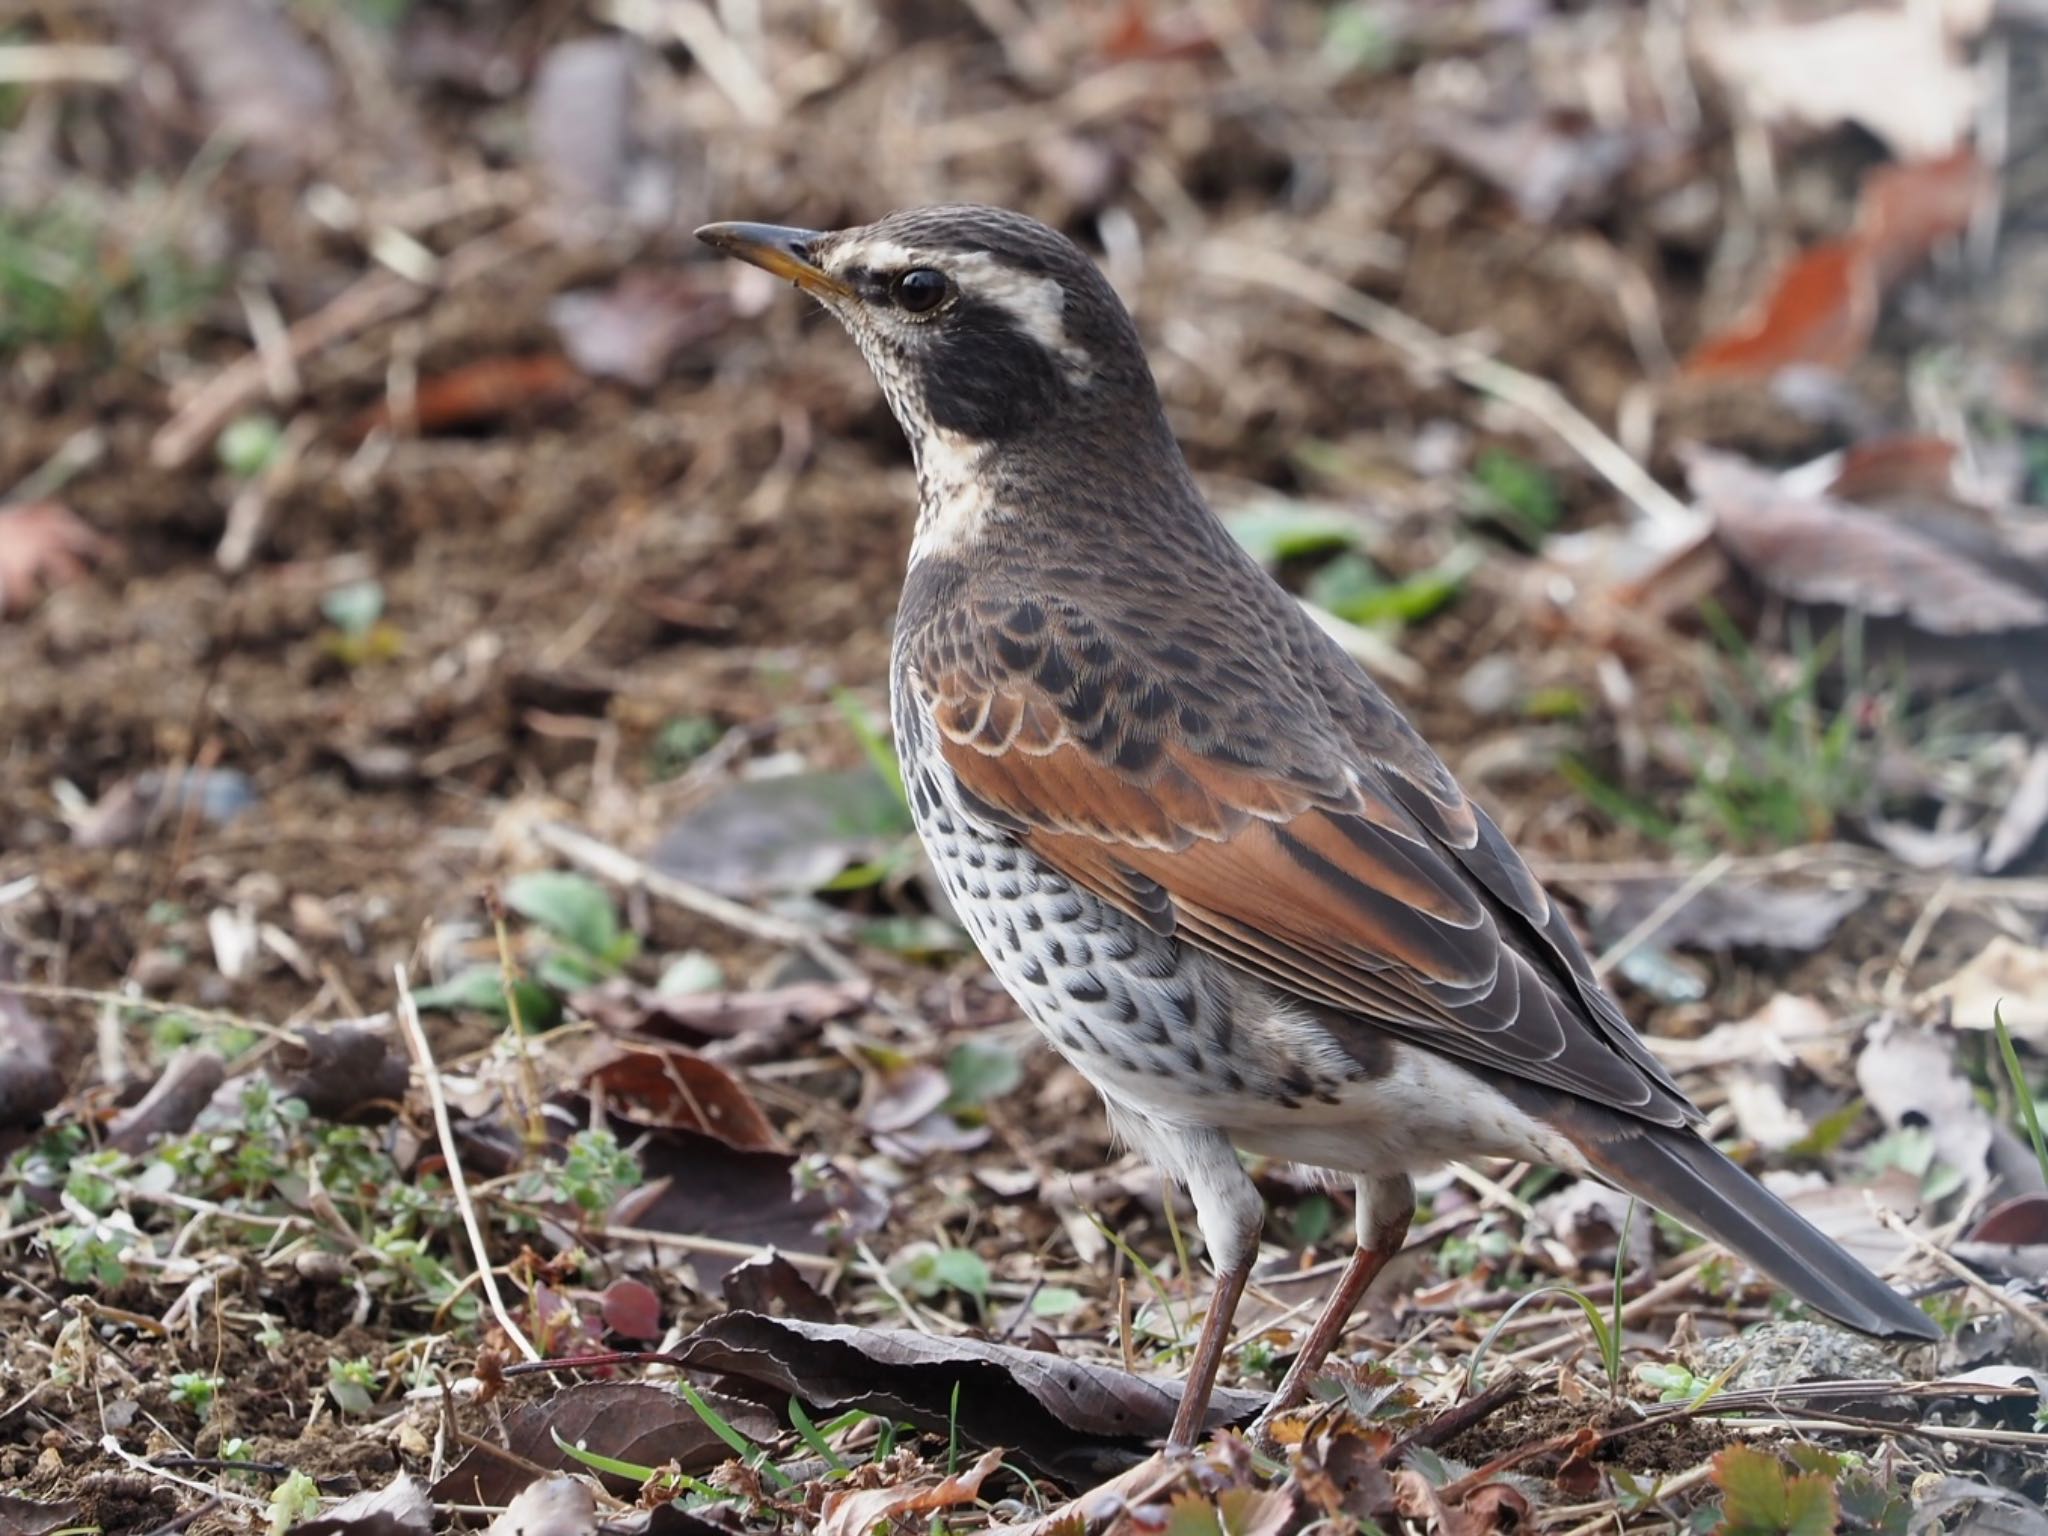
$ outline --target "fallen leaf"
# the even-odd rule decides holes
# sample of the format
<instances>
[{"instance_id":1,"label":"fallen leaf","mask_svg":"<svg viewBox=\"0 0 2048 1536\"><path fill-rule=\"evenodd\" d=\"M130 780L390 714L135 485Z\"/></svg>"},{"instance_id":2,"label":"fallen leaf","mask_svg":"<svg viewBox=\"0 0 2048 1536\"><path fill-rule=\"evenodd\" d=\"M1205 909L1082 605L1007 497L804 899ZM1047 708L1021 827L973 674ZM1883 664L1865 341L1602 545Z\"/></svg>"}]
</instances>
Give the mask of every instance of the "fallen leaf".
<instances>
[{"instance_id":1,"label":"fallen leaf","mask_svg":"<svg viewBox=\"0 0 2048 1536\"><path fill-rule=\"evenodd\" d=\"M357 1024L343 1024L327 1028L303 1026L278 1045L265 1067L280 1096L301 1099L316 1118L331 1121L350 1121L371 1111L386 1119L398 1110L410 1081L410 1066L389 1033Z\"/></svg>"},{"instance_id":2,"label":"fallen leaf","mask_svg":"<svg viewBox=\"0 0 2048 1536\"><path fill-rule=\"evenodd\" d=\"M2025 855L2039 843L2044 825L2048 825L2048 742L2037 743L2006 800L1981 856L1981 868L1987 873L1998 874L2019 863ZM2043 998L2043 1011L2048 1013L2048 998Z\"/></svg>"},{"instance_id":3,"label":"fallen leaf","mask_svg":"<svg viewBox=\"0 0 2048 1536\"><path fill-rule=\"evenodd\" d=\"M867 1536L876 1526L908 1515L952 1508L978 1500L982 1483L1002 1463L1002 1448L990 1448L971 1467L930 1486L902 1485L856 1490L835 1490L825 1495L819 1527L820 1536Z\"/></svg>"},{"instance_id":4,"label":"fallen leaf","mask_svg":"<svg viewBox=\"0 0 2048 1536\"><path fill-rule=\"evenodd\" d=\"M1859 194L1855 225L1846 237L1809 246L1782 270L1767 295L1742 322L1703 341L1686 360L1685 371L1692 376L1771 378L1783 369L1800 366L1840 373L1862 357L1874 330L1884 291L1922 264L1937 247L1963 233L1993 189L1992 180L1971 151L1963 147L1938 159L1878 166L1865 175Z\"/></svg>"},{"instance_id":5,"label":"fallen leaf","mask_svg":"<svg viewBox=\"0 0 2048 1536\"><path fill-rule=\"evenodd\" d=\"M933 1062L910 1062L881 1071L870 1079L870 1091L861 1112L861 1122L870 1132L883 1133L901 1130L916 1123L945 1104L953 1091L946 1072Z\"/></svg>"},{"instance_id":6,"label":"fallen leaf","mask_svg":"<svg viewBox=\"0 0 2048 1536\"><path fill-rule=\"evenodd\" d=\"M1887 286L1916 268L1938 247L1963 234L1995 189L1995 180L1967 145L1937 159L1876 166L1866 174L1859 195L1856 234L1873 261L1880 286Z\"/></svg>"},{"instance_id":7,"label":"fallen leaf","mask_svg":"<svg viewBox=\"0 0 2048 1536\"><path fill-rule=\"evenodd\" d=\"M433 1488L436 1501L502 1506L535 1480L535 1471L586 1470L559 1448L555 1440L621 1461L652 1467L674 1462L687 1474L703 1474L729 1458L733 1452L682 1397L667 1387L627 1382L585 1382L565 1387L543 1401L522 1404L511 1411L504 1425L504 1448L529 1467L473 1446ZM742 1434L758 1441L773 1441L782 1430L774 1412L712 1393L709 1404ZM612 1492L630 1497L638 1487L610 1474L596 1474Z\"/></svg>"},{"instance_id":8,"label":"fallen leaf","mask_svg":"<svg viewBox=\"0 0 2048 1536\"><path fill-rule=\"evenodd\" d=\"M12 1494L0 1493L0 1536L50 1536L53 1532L80 1525L84 1507L75 1500L43 1501Z\"/></svg>"},{"instance_id":9,"label":"fallen leaf","mask_svg":"<svg viewBox=\"0 0 2048 1536\"><path fill-rule=\"evenodd\" d=\"M1747 948L1810 952L1827 942L1846 918L1861 908L1869 897L1867 890L1725 878L1700 890L1643 938L1667 948L1718 953ZM1679 876L1611 881L1584 893L1589 897L1589 922L1597 944L1604 948L1632 933L1685 883Z\"/></svg>"},{"instance_id":10,"label":"fallen leaf","mask_svg":"<svg viewBox=\"0 0 2048 1536\"><path fill-rule=\"evenodd\" d=\"M1543 112L1516 118L1485 118L1441 111L1423 113L1417 123L1422 137L1511 198L1523 219L1547 225L1568 212L1579 215L1592 211L1643 150L1642 137L1630 132L1564 121Z\"/></svg>"},{"instance_id":11,"label":"fallen leaf","mask_svg":"<svg viewBox=\"0 0 2048 1536\"><path fill-rule=\"evenodd\" d=\"M651 1190L629 1224L658 1232L719 1238L720 1248L688 1255L701 1285L715 1285L737 1261L726 1251L727 1245L814 1251L826 1242L820 1231L829 1223L855 1234L874 1230L887 1215L887 1203L833 1169L807 1165L812 1175L801 1190L793 1186L797 1160L785 1151L739 1151L711 1137L683 1131L658 1132L642 1144L638 1157ZM630 1120L610 1122L623 1142L646 1133ZM649 1262L672 1262L673 1251L656 1249Z\"/></svg>"},{"instance_id":12,"label":"fallen leaf","mask_svg":"<svg viewBox=\"0 0 2048 1536\"><path fill-rule=\"evenodd\" d=\"M532 1483L522 1489L486 1528L486 1536L594 1536L597 1531L596 1498L590 1485L577 1476L559 1475Z\"/></svg>"},{"instance_id":13,"label":"fallen leaf","mask_svg":"<svg viewBox=\"0 0 2048 1536\"><path fill-rule=\"evenodd\" d=\"M203 826L227 825L259 803L256 791L247 774L233 768L192 768L180 771L149 770L115 783L73 827L73 842L81 848L96 849L125 846L167 826L176 827L190 814Z\"/></svg>"},{"instance_id":14,"label":"fallen leaf","mask_svg":"<svg viewBox=\"0 0 2048 1536\"><path fill-rule=\"evenodd\" d=\"M2048 1511L2017 1492L1986 1484L1973 1478L1952 1475L1931 1482L1931 1486L1915 1485L1912 1531L1918 1533L1944 1531L1953 1536L2048 1536Z\"/></svg>"},{"instance_id":15,"label":"fallen leaf","mask_svg":"<svg viewBox=\"0 0 2048 1536\"><path fill-rule=\"evenodd\" d=\"M217 1053L203 1047L189 1046L177 1050L143 1098L115 1116L106 1130L105 1145L127 1153L138 1153L160 1137L181 1135L190 1128L225 1080L225 1062Z\"/></svg>"},{"instance_id":16,"label":"fallen leaf","mask_svg":"<svg viewBox=\"0 0 2048 1536\"><path fill-rule=\"evenodd\" d=\"M731 315L723 290L707 293L689 273L635 269L620 275L609 288L576 290L559 295L549 304L548 317L570 360L588 376L620 379L645 389L659 382L675 352L716 332Z\"/></svg>"},{"instance_id":17,"label":"fallen leaf","mask_svg":"<svg viewBox=\"0 0 2048 1536\"><path fill-rule=\"evenodd\" d=\"M1943 20L1941 6L1900 2L1869 5L1815 20L1780 20L1763 12L1702 31L1700 53L1751 115L1770 121L1793 121L1820 128L1853 121L1878 137L1903 161L1950 155L1974 121L1979 99L1978 80Z\"/></svg>"},{"instance_id":18,"label":"fallen leaf","mask_svg":"<svg viewBox=\"0 0 2048 1536\"><path fill-rule=\"evenodd\" d=\"M1974 1192L1987 1182L1994 1137L1992 1122L1967 1078L1957 1069L1950 1043L1933 1032L1892 1018L1874 1027L1856 1061L1857 1081L1866 1099L1890 1130L1922 1129L1931 1137L1936 1157Z\"/></svg>"},{"instance_id":19,"label":"fallen leaf","mask_svg":"<svg viewBox=\"0 0 2048 1536\"><path fill-rule=\"evenodd\" d=\"M743 898L818 889L851 866L874 862L901 844L911 831L908 814L894 788L871 769L794 774L746 781L719 793L665 830L649 859L656 868L725 895Z\"/></svg>"},{"instance_id":20,"label":"fallen leaf","mask_svg":"<svg viewBox=\"0 0 2048 1536\"><path fill-rule=\"evenodd\" d=\"M317 163L336 147L338 89L332 66L293 23L289 10L261 0L189 0L178 5L136 7L131 11L151 49L167 57L199 107L203 130L239 147L250 165L275 173Z\"/></svg>"},{"instance_id":21,"label":"fallen leaf","mask_svg":"<svg viewBox=\"0 0 2048 1536\"><path fill-rule=\"evenodd\" d=\"M61 1036L54 1025L31 1010L28 1000L17 992L0 990L0 1131L37 1129L46 1113L63 1099L64 1081L57 1061ZM15 979L15 952L11 946L0 940L0 983Z\"/></svg>"},{"instance_id":22,"label":"fallen leaf","mask_svg":"<svg viewBox=\"0 0 2048 1536\"><path fill-rule=\"evenodd\" d=\"M580 1068L579 1080L585 1089L599 1089L624 1117L641 1126L701 1133L741 1152L781 1152L786 1145L738 1079L724 1067L687 1048L660 1043L625 1045L602 1042Z\"/></svg>"},{"instance_id":23,"label":"fallen leaf","mask_svg":"<svg viewBox=\"0 0 2048 1536\"><path fill-rule=\"evenodd\" d=\"M619 211L627 202L634 137L633 120L638 98L636 74L643 52L630 36L606 35L568 39L550 48L537 65L527 104L527 138L551 207L557 215L577 219Z\"/></svg>"},{"instance_id":24,"label":"fallen leaf","mask_svg":"<svg viewBox=\"0 0 2048 1536\"><path fill-rule=\"evenodd\" d=\"M1929 1000L1946 1004L1950 1021L1959 1028L1991 1031L1996 1012L2014 1038L2048 1048L2048 949L2025 945L2005 935L1998 935L1948 980L1929 991Z\"/></svg>"},{"instance_id":25,"label":"fallen leaf","mask_svg":"<svg viewBox=\"0 0 2048 1536\"><path fill-rule=\"evenodd\" d=\"M1695 1040L1651 1036L1653 1049L1665 1063L1679 1069L1713 1069L1735 1064L1761 1062L1787 1066L1797 1064L1818 1072L1827 1072L1846 1060L1853 1038L1824 1006L1810 998L1788 993L1776 993L1750 1018L1718 1025Z\"/></svg>"},{"instance_id":26,"label":"fallen leaf","mask_svg":"<svg viewBox=\"0 0 2048 1536\"><path fill-rule=\"evenodd\" d=\"M838 1311L829 1298L817 1291L789 1259L771 1249L735 1265L723 1278L721 1292L728 1308L772 1316L787 1316L820 1323L838 1323Z\"/></svg>"},{"instance_id":27,"label":"fallen leaf","mask_svg":"<svg viewBox=\"0 0 2048 1536\"><path fill-rule=\"evenodd\" d=\"M656 1341L662 1336L662 1305L659 1297L652 1288L637 1280L622 1278L612 1282L600 1295L600 1312L605 1328L614 1335L641 1341Z\"/></svg>"},{"instance_id":28,"label":"fallen leaf","mask_svg":"<svg viewBox=\"0 0 2048 1536\"><path fill-rule=\"evenodd\" d=\"M1530 1512L1526 1498L1505 1483L1489 1483L1469 1492L1461 1503L1447 1507L1436 1488L1418 1471L1404 1468L1394 1474L1397 1511L1410 1518L1426 1520L1442 1536L1491 1536L1495 1532L1524 1530Z\"/></svg>"},{"instance_id":29,"label":"fallen leaf","mask_svg":"<svg viewBox=\"0 0 2048 1536\"><path fill-rule=\"evenodd\" d=\"M1717 537L1736 559L1768 587L1795 601L1838 606L1875 617L1902 617L1930 634L1983 634L2048 625L2048 601L1885 517L1825 496L1802 495L1740 457L1700 449L1687 456L1690 485L1698 504L1715 517Z\"/></svg>"},{"instance_id":30,"label":"fallen leaf","mask_svg":"<svg viewBox=\"0 0 2048 1536\"><path fill-rule=\"evenodd\" d=\"M2016 1196L1999 1203L1984 1215L1967 1235L1967 1241L2021 1247L2048 1246L2048 1195L2038 1192Z\"/></svg>"},{"instance_id":31,"label":"fallen leaf","mask_svg":"<svg viewBox=\"0 0 2048 1536\"><path fill-rule=\"evenodd\" d=\"M433 1508L425 1485L409 1474L400 1474L382 1489L355 1494L320 1515L290 1527L293 1536L429 1536L433 1528Z\"/></svg>"},{"instance_id":32,"label":"fallen leaf","mask_svg":"<svg viewBox=\"0 0 2048 1536\"><path fill-rule=\"evenodd\" d=\"M1945 438L1921 435L1909 435L1872 439L1853 444L1842 453L1840 465L1828 488L1829 495L1848 501L1878 500L1910 491L1942 496L1951 492L1958 447Z\"/></svg>"},{"instance_id":33,"label":"fallen leaf","mask_svg":"<svg viewBox=\"0 0 2048 1536\"><path fill-rule=\"evenodd\" d=\"M0 621L27 611L45 594L86 577L93 565L109 557L117 547L57 501L44 501L0 507Z\"/></svg>"},{"instance_id":34,"label":"fallen leaf","mask_svg":"<svg viewBox=\"0 0 2048 1536\"><path fill-rule=\"evenodd\" d=\"M620 978L571 997L577 1012L615 1031L649 1035L696 1048L756 1035L791 1045L824 1023L859 1013L873 997L873 985L865 980L800 983L753 992L709 992L682 994L640 987Z\"/></svg>"},{"instance_id":35,"label":"fallen leaf","mask_svg":"<svg viewBox=\"0 0 2048 1536\"><path fill-rule=\"evenodd\" d=\"M1094 1362L975 1340L731 1313L710 1320L679 1348L691 1367L727 1373L733 1388L778 1404L793 1395L825 1413L860 1408L945 1434L955 1418L961 1439L978 1446L1007 1445L1025 1470L1067 1479L1125 1460L1137 1460L1170 1429L1182 1385L1179 1381L1129 1374ZM1204 1422L1209 1429L1243 1422L1264 1406L1266 1395L1218 1388Z\"/></svg>"},{"instance_id":36,"label":"fallen leaf","mask_svg":"<svg viewBox=\"0 0 2048 1536\"><path fill-rule=\"evenodd\" d=\"M586 378L564 357L552 354L537 355L485 357L419 381L404 426L424 434L488 423L525 409L558 403L582 391ZM395 425L389 398L356 416L349 435L358 440L372 432Z\"/></svg>"},{"instance_id":37,"label":"fallen leaf","mask_svg":"<svg viewBox=\"0 0 2048 1536\"><path fill-rule=\"evenodd\" d=\"M1788 367L1805 366L1841 372L1863 356L1875 328L1880 296L1877 268L1861 242L1846 240L1817 244L1800 253L1780 273L1765 299L1749 316L1726 331L1709 336L1683 362L1686 375L1767 378Z\"/></svg>"}]
</instances>

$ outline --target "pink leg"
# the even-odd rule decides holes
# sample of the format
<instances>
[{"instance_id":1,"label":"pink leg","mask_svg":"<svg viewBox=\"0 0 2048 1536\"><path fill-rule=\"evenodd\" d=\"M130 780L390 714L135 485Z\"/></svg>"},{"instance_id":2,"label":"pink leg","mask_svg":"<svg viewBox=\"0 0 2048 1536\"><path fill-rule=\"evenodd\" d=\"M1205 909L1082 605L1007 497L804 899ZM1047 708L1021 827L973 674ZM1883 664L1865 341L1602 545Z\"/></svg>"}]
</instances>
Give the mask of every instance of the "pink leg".
<instances>
[{"instance_id":1,"label":"pink leg","mask_svg":"<svg viewBox=\"0 0 2048 1536\"><path fill-rule=\"evenodd\" d=\"M1413 1186L1405 1175L1392 1178L1359 1179L1357 1188L1359 1243L1336 1288L1296 1356L1271 1404L1262 1416L1263 1423L1294 1408L1307 1398L1310 1382L1339 1343L1355 1309L1382 1267L1402 1249L1414 1210Z\"/></svg>"},{"instance_id":2,"label":"pink leg","mask_svg":"<svg viewBox=\"0 0 2048 1536\"><path fill-rule=\"evenodd\" d=\"M1241 1263L1220 1272L1167 1443L1169 1450L1185 1451L1193 1448L1202 1427L1238 1304L1252 1268L1252 1256Z\"/></svg>"}]
</instances>

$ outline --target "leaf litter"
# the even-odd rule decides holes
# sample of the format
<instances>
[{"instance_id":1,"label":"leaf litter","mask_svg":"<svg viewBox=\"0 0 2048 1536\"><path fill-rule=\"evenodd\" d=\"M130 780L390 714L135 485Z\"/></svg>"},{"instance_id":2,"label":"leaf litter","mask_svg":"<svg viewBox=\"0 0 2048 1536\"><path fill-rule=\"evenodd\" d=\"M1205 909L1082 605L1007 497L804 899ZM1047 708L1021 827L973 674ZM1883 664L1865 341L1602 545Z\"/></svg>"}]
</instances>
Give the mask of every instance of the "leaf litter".
<instances>
[{"instance_id":1,"label":"leaf litter","mask_svg":"<svg viewBox=\"0 0 2048 1536\"><path fill-rule=\"evenodd\" d=\"M1207 1289L1184 1207L1111 1147L1086 1091L1034 1050L919 878L897 792L871 765L909 475L857 359L766 284L680 261L701 217L850 218L933 192L1029 205L1097 245L1136 311L1195 467L1286 581L1333 615L1562 890L1601 948L1617 945L1691 878L1640 805L1679 805L1760 726L1701 714L1702 597L1872 750L1880 801L1802 806L1791 844L1756 846L1614 965L1626 1000L1742 1157L1919 1295L1951 1339L1902 1381L2026 1351L2042 1299L2014 1086L1975 1026L1988 999L2012 1017L2020 1076L2041 1071L2027 972L1971 959L2039 939L2040 393L2025 358L2029 223L1995 218L2013 172L1953 132L1982 18L1867 77L1811 64L1930 23L1927 11L1852 6L1849 29L1760 11L1732 51L1652 15L1280 5L1257 31L1210 7L1118 6L1091 29L1004 7L947 31L905 10L845 28L743 6L577 13L568 37L507 10L356 3L313 9L209 5L90 41L149 55L132 93L61 78L6 91L1 486L74 517L1 627L0 928L26 992L0 992L0 1095L20 1127L1 1184L0 1476L70 1523L152 1532L179 1518L374 1523L459 1461L504 1472L498 1528L728 1530L880 1522L1285 1535L1316 1519L1478 1533L1545 1522L1797 1529L1886 1530L1933 1510L2014 1521L2039 1493L2030 1389L1907 1399L1867 1422L1853 1397L1733 1401L1814 1443L1735 1455L1697 1373L1776 1337L1849 1358L1676 1229L1637 1219L1617 1299L1612 1202L1544 1172L1493 1167L1428 1180L1429 1233L1362 1314L1325 1398L1268 1465L1228 1435L1183 1465L1148 1460ZM1240 1424L1257 1410L1348 1242L1345 1199L1255 1163L1274 1219L1221 1404ZM1919 631L1904 689L1981 715L1937 730L1825 656L1809 665L1781 608L1815 602ZM1396 312L1379 332L1340 327L1281 291L1211 287L1208 250L1289 252ZM1804 249L1808 275L1760 306L1747 363L1702 390L1669 360L1710 351L1771 254ZM392 967L419 957L446 1135L393 1028ZM549 867L564 820L667 873L614 885ZM1507 1307L1556 1283L1623 1308L1624 1380L1607 1383L1577 1306ZM1707 519L1651 515L1691 442L1736 468ZM232 574L213 558L252 472L272 507ZM1819 416L1783 408L1786 369L1839 365ZM458 1158L507 1318L485 1298L448 1161ZM40 212L63 183L105 203L81 241ZM1505 660L1484 707L1426 684ZM1752 114L1807 130L1772 138L1771 196L1746 135ZM1564 556L1591 537L1625 557L1618 587ZM1689 987L1661 992L1637 959L1684 951ZM1962 238L1998 244L1997 272L1949 259Z\"/></svg>"}]
</instances>

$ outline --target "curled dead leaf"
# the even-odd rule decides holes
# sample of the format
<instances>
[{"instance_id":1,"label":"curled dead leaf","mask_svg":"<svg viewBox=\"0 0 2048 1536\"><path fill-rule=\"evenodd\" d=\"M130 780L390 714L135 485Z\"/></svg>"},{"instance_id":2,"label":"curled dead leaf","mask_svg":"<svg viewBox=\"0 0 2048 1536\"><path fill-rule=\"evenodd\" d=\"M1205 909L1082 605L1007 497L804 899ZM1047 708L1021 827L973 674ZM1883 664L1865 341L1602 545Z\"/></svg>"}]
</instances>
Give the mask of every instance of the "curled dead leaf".
<instances>
[{"instance_id":1,"label":"curled dead leaf","mask_svg":"<svg viewBox=\"0 0 2048 1536\"><path fill-rule=\"evenodd\" d=\"M904 1485L862 1490L839 1490L826 1494L819 1529L820 1536L866 1536L878 1526L907 1515L951 1508L978 1500L982 1483L1001 1463L1004 1452L992 1447L967 1469L930 1486Z\"/></svg>"}]
</instances>

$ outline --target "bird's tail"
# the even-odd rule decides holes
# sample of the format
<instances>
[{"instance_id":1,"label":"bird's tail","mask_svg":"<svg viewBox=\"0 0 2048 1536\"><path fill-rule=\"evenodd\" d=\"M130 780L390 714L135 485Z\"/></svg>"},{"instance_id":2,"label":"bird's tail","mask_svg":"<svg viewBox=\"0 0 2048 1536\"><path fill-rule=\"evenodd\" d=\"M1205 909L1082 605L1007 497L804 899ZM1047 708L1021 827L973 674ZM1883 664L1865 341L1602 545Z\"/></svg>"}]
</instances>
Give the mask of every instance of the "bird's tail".
<instances>
[{"instance_id":1,"label":"bird's tail","mask_svg":"<svg viewBox=\"0 0 2048 1536\"><path fill-rule=\"evenodd\" d=\"M1844 1325L1877 1336L1935 1341L1942 1336L1934 1321L1692 1130L1647 1127L1614 1139L1584 1138L1578 1145L1596 1172L1615 1187L1650 1203L1730 1249L1806 1305Z\"/></svg>"}]
</instances>

